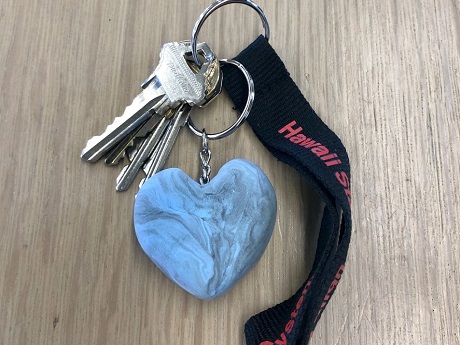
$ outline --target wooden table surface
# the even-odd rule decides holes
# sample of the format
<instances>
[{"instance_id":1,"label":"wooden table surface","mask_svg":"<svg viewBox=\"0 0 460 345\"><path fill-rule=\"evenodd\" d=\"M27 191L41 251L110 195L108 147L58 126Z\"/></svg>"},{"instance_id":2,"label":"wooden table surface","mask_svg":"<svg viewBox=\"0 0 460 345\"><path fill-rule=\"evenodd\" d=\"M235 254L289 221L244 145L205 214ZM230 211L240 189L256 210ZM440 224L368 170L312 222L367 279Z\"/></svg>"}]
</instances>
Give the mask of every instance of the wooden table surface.
<instances>
[{"instance_id":1,"label":"wooden table surface","mask_svg":"<svg viewBox=\"0 0 460 345\"><path fill-rule=\"evenodd\" d=\"M156 65L163 42L188 39L197 17L210 0L100 1L3 0L0 9L0 86L1 147L0 182L3 187L0 202L0 341L1 345L48 344L243 344L243 325L250 316L289 297L299 287L311 267L321 207L318 195L290 168L276 161L262 146L247 124L228 139L211 143L214 173L226 161L238 156L252 160L264 170L277 190L278 215L272 239L260 262L230 293L212 302L198 301L173 284L150 262L137 243L132 222L135 187L124 193L114 191L114 181L121 167L108 168L101 163L87 164L78 157L88 138L103 131L139 91L138 85ZM460 238L459 102L460 98L460 0L436 0L280 1L259 0L271 24L271 43L288 67L295 82L325 122L341 137L351 157L354 229L347 266L340 285L318 325L311 344L432 344L455 345L460 344ZM263 31L257 15L245 6L231 5L217 11L206 23L199 38L208 42L220 57L233 57ZM200 139L183 130L166 166L177 167L197 177ZM230 124L236 115L227 96L223 95L206 109L194 111L195 121L212 132Z\"/></svg>"}]
</instances>

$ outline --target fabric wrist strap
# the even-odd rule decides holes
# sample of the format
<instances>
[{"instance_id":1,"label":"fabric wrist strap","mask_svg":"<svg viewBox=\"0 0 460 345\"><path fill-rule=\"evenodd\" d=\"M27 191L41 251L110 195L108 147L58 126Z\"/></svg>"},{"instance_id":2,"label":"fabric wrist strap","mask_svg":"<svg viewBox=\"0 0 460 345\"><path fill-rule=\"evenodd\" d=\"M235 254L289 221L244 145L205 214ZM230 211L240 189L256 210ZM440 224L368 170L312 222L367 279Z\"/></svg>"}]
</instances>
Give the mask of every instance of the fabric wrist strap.
<instances>
[{"instance_id":1,"label":"fabric wrist strap","mask_svg":"<svg viewBox=\"0 0 460 345\"><path fill-rule=\"evenodd\" d=\"M244 64L254 81L256 95L254 104L247 121L259 139L276 158L296 169L319 194L325 204L313 267L305 281L295 294L285 301L250 318L245 326L246 345L297 344L307 344L320 317L339 281L343 272L350 240L352 223L351 218L350 169L348 156L342 142L322 121L311 107L291 78L284 64L275 51L264 37L260 36L234 59ZM224 86L238 109L242 111L246 102L247 92L246 81L240 71L230 66L224 66Z\"/></svg>"}]
</instances>

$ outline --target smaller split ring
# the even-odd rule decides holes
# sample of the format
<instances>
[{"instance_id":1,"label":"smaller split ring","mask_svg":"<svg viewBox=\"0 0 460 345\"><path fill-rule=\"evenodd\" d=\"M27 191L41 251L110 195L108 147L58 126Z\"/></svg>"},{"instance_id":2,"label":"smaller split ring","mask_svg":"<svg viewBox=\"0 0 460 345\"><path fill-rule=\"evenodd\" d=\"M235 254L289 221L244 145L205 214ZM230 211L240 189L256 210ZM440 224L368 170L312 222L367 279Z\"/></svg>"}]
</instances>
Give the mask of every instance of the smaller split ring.
<instances>
[{"instance_id":1,"label":"smaller split ring","mask_svg":"<svg viewBox=\"0 0 460 345\"><path fill-rule=\"evenodd\" d=\"M244 108L241 114L237 120L229 127L223 131L217 133L211 134L206 133L206 137L211 140L221 139L226 137L233 133L237 128L241 126L248 116L252 108L254 101L255 93L253 80L251 76L244 66L240 62L233 60L224 59L220 59L220 64L231 64L237 67L243 74L247 82L248 90L248 97ZM187 122L187 124L190 130L196 135L202 137L203 132L197 129L192 120L190 116Z\"/></svg>"}]
</instances>

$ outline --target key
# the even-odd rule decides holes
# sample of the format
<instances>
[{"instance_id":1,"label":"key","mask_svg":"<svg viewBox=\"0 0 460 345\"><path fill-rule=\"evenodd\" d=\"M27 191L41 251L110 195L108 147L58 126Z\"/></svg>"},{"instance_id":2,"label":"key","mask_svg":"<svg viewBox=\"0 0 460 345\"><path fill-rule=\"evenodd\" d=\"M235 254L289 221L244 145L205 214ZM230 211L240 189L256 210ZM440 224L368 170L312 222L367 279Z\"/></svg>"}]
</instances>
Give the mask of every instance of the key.
<instances>
[{"instance_id":1,"label":"key","mask_svg":"<svg viewBox=\"0 0 460 345\"><path fill-rule=\"evenodd\" d=\"M219 94L222 88L222 75L218 61L213 52L206 43L200 43L198 47L200 55L204 61L199 69L190 59L191 53L191 47L190 42L173 42L163 45L160 55L160 61L156 69L142 84L143 91L134 99L131 105L126 108L122 116L116 118L114 122L100 135L90 139L80 155L82 159L91 162L95 162L136 128L149 119L155 113L162 115L169 109L177 108L181 103L202 106L207 104Z\"/></svg>"},{"instance_id":2,"label":"key","mask_svg":"<svg viewBox=\"0 0 460 345\"><path fill-rule=\"evenodd\" d=\"M146 178L141 181L140 186L148 179L156 173L162 169L170 153L181 128L185 125L189 117L191 109L190 105L184 104L180 110L176 113L168 129L160 143L157 151L155 155L151 157L150 161L147 161L144 168L144 172L146 172Z\"/></svg>"},{"instance_id":3,"label":"key","mask_svg":"<svg viewBox=\"0 0 460 345\"><path fill-rule=\"evenodd\" d=\"M93 137L88 141L86 147L82 150L81 159L91 162L95 162L129 133L146 121L152 114L152 110L159 107L166 102L166 95L162 94L162 90L153 83L149 87L145 89L135 98L130 106L126 107L122 116L115 118L114 122L106 128L106 130L101 135Z\"/></svg>"},{"instance_id":4,"label":"key","mask_svg":"<svg viewBox=\"0 0 460 345\"><path fill-rule=\"evenodd\" d=\"M130 162L132 161L134 157L137 153L139 149L142 145L144 140L145 140L145 135L144 137L138 136L140 137L135 138L132 146L128 147L127 148L127 155ZM165 115L164 116L168 119L172 118L174 115L176 111L176 109L169 109ZM165 129L161 135L159 140L157 141L160 141L163 136L166 129ZM149 133L145 134L148 135ZM154 129L153 127L152 130Z\"/></svg>"},{"instance_id":5,"label":"key","mask_svg":"<svg viewBox=\"0 0 460 345\"><path fill-rule=\"evenodd\" d=\"M119 163L126 155L126 151L130 148L134 149L139 146L148 134L153 131L156 126L158 125L162 118L160 115L154 114L143 124L137 128L132 132L120 141L108 154L104 162L108 165L115 165Z\"/></svg>"},{"instance_id":6,"label":"key","mask_svg":"<svg viewBox=\"0 0 460 345\"><path fill-rule=\"evenodd\" d=\"M132 146L127 148L127 155L130 162L134 159L134 157L137 153L142 144L145 139L146 138L136 138ZM174 115L176 113L177 109L170 109L165 116L167 119L171 119ZM164 136L165 131L166 132L168 127L171 122L169 120L168 125L161 135L159 141L158 139L158 143L160 142ZM158 144L154 147L157 148Z\"/></svg>"},{"instance_id":7,"label":"key","mask_svg":"<svg viewBox=\"0 0 460 345\"><path fill-rule=\"evenodd\" d=\"M131 162L123 168L116 181L116 191L126 191L134 180L139 170L143 165L144 163L152 153L157 145L163 133L168 126L171 119L168 119L164 116L156 127L154 131L144 140L138 151Z\"/></svg>"},{"instance_id":8,"label":"key","mask_svg":"<svg viewBox=\"0 0 460 345\"><path fill-rule=\"evenodd\" d=\"M164 146L164 142L167 138L167 134L169 133L169 128L170 124L165 132L162 136L159 143L158 144L153 152L143 165L142 170L144 171L145 175L147 175L151 167L155 162L155 158L158 154L160 148ZM139 188L141 187L145 179L146 178L143 178L140 183Z\"/></svg>"},{"instance_id":9,"label":"key","mask_svg":"<svg viewBox=\"0 0 460 345\"><path fill-rule=\"evenodd\" d=\"M159 152L162 148L164 148L172 127L172 123L170 123L160 139L160 141L155 149L148 159L146 161L142 168L143 172L144 171L145 175L148 175L149 171L156 161L155 158L158 158ZM139 189L141 187L145 180L145 178L144 177L139 185Z\"/></svg>"}]
</instances>

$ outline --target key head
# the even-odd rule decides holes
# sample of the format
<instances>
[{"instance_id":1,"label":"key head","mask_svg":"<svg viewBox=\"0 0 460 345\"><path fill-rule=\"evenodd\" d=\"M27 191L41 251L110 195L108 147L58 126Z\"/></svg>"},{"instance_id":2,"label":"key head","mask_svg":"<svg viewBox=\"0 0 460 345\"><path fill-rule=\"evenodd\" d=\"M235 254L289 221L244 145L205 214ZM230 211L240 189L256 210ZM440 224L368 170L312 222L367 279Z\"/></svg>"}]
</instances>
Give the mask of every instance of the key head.
<instances>
[{"instance_id":1,"label":"key head","mask_svg":"<svg viewBox=\"0 0 460 345\"><path fill-rule=\"evenodd\" d=\"M197 105L203 106L220 93L222 82L222 75L218 60L215 55L206 43L199 43L198 50L203 60L201 66L197 66L192 59L190 62L191 52L191 46L190 42L173 42L163 45L160 55L160 61L154 72L157 79L161 84L169 100L169 108L176 108L180 103L187 103L192 106Z\"/></svg>"},{"instance_id":2,"label":"key head","mask_svg":"<svg viewBox=\"0 0 460 345\"><path fill-rule=\"evenodd\" d=\"M221 93L222 89L223 74L222 73L219 61L218 59L214 59L205 66L202 66L200 72L204 76L205 82L205 96L203 100L195 105L203 107L210 103L213 99Z\"/></svg>"},{"instance_id":3,"label":"key head","mask_svg":"<svg viewBox=\"0 0 460 345\"><path fill-rule=\"evenodd\" d=\"M201 107L205 106L221 93L222 89L223 73L222 74L220 63L216 56L209 46L205 43L201 43L197 45L197 50L201 65L199 66L196 64L191 51L191 42L182 42L187 44L190 50L186 52L185 57L191 69L196 73L204 76L205 84L205 96L203 100L195 104Z\"/></svg>"}]
</instances>

